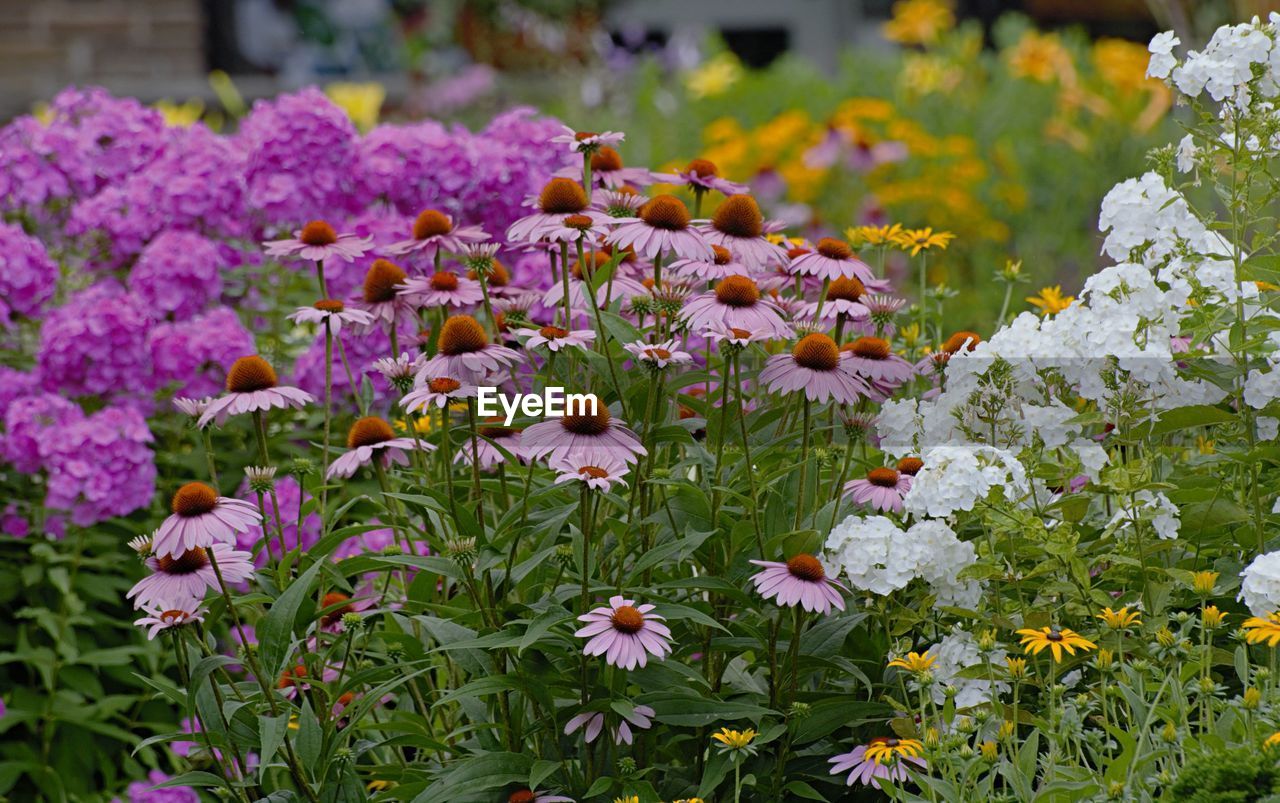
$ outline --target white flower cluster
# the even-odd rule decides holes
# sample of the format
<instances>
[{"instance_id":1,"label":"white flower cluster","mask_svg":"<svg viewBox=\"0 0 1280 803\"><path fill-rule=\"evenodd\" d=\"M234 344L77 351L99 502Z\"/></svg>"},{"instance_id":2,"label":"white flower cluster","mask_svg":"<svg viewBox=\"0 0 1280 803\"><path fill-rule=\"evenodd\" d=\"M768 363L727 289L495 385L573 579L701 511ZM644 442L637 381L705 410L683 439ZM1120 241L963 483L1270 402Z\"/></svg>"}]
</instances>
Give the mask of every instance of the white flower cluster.
<instances>
[{"instance_id":1,"label":"white flower cluster","mask_svg":"<svg viewBox=\"0 0 1280 803\"><path fill-rule=\"evenodd\" d=\"M1123 508L1116 512L1108 524L1106 530L1111 533L1121 530L1131 530L1137 523L1144 522L1149 523L1159 538L1172 541L1178 537L1180 525L1180 512L1176 505L1161 492L1142 490L1134 494L1134 506Z\"/></svg>"},{"instance_id":2,"label":"white flower cluster","mask_svg":"<svg viewBox=\"0 0 1280 803\"><path fill-rule=\"evenodd\" d=\"M959 572L977 561L973 544L959 540L951 529L942 521L920 521L904 531L888 517L851 515L834 527L825 544L828 559L842 571L853 587L879 595L885 595L906 587L912 580L921 579L930 584L942 604L975 604L981 593L980 584L956 580Z\"/></svg>"},{"instance_id":3,"label":"white flower cluster","mask_svg":"<svg viewBox=\"0 0 1280 803\"><path fill-rule=\"evenodd\" d=\"M995 701L1010 688L1006 682L996 681L994 699L992 693L992 684L988 679L958 677L963 670L983 663L982 653L972 634L958 627L937 643L928 648L927 653L936 660L931 670L936 681L930 692L935 703L940 705L945 701L947 685L955 690L954 705L960 710ZM1003 665L1007 652L998 648L990 652L989 659L994 664Z\"/></svg>"},{"instance_id":4,"label":"white flower cluster","mask_svg":"<svg viewBox=\"0 0 1280 803\"><path fill-rule=\"evenodd\" d=\"M1265 97L1271 98L1280 94L1280 53L1273 45L1277 15L1273 13L1265 26L1256 17L1252 22L1219 27L1203 51L1189 51L1181 64L1171 51L1181 41L1170 31L1155 36L1149 46L1152 56L1146 74L1151 77L1170 80L1187 97L1198 97L1206 91L1215 102L1228 102L1241 109L1249 107L1255 89ZM1255 66L1261 66L1261 76L1255 80Z\"/></svg>"},{"instance_id":5,"label":"white flower cluster","mask_svg":"<svg viewBox=\"0 0 1280 803\"><path fill-rule=\"evenodd\" d=\"M1263 617L1280 609L1280 551L1258 555L1241 573L1242 583L1238 599L1244 602L1253 615Z\"/></svg>"},{"instance_id":6,"label":"white flower cluster","mask_svg":"<svg viewBox=\"0 0 1280 803\"><path fill-rule=\"evenodd\" d=\"M910 489L903 499L904 509L909 513L945 519L958 511L971 511L977 501L986 498L992 488L1001 488L1006 498L1013 502L1029 490L1025 469L1011 452L988 446L943 446L933 448L921 454L924 466L916 476Z\"/></svg>"}]
</instances>

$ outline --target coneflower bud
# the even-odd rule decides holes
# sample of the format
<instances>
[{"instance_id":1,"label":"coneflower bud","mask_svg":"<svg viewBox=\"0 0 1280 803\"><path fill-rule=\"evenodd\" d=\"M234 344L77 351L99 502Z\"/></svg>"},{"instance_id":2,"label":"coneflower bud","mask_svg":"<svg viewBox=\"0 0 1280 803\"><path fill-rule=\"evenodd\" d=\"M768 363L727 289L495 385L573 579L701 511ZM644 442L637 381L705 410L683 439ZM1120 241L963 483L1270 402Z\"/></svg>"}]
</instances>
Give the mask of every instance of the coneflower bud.
<instances>
[{"instance_id":1,"label":"coneflower bud","mask_svg":"<svg viewBox=\"0 0 1280 803\"><path fill-rule=\"evenodd\" d=\"M265 494L272 490L277 470L274 466L263 467L251 466L244 469L250 489L256 493Z\"/></svg>"},{"instance_id":2,"label":"coneflower bud","mask_svg":"<svg viewBox=\"0 0 1280 803\"><path fill-rule=\"evenodd\" d=\"M342 614L341 621L344 630L353 630L358 628L363 624L364 620L358 613L352 612Z\"/></svg>"},{"instance_id":3,"label":"coneflower bud","mask_svg":"<svg viewBox=\"0 0 1280 803\"><path fill-rule=\"evenodd\" d=\"M449 540L446 545L449 556L458 566L468 569L472 567L477 557L476 540L473 536L465 538L457 538Z\"/></svg>"},{"instance_id":4,"label":"coneflower bud","mask_svg":"<svg viewBox=\"0 0 1280 803\"><path fill-rule=\"evenodd\" d=\"M617 768L620 776L624 778L633 776L637 770L637 764L634 758L628 756L624 756L618 759Z\"/></svg>"},{"instance_id":5,"label":"coneflower bud","mask_svg":"<svg viewBox=\"0 0 1280 803\"><path fill-rule=\"evenodd\" d=\"M317 467L313 460L306 458L294 458L287 467L287 474L299 480L314 473Z\"/></svg>"},{"instance_id":6,"label":"coneflower bud","mask_svg":"<svg viewBox=\"0 0 1280 803\"><path fill-rule=\"evenodd\" d=\"M142 558L150 557L152 553L152 545L154 534L150 535L140 535L135 537L128 542L129 547Z\"/></svg>"}]
</instances>

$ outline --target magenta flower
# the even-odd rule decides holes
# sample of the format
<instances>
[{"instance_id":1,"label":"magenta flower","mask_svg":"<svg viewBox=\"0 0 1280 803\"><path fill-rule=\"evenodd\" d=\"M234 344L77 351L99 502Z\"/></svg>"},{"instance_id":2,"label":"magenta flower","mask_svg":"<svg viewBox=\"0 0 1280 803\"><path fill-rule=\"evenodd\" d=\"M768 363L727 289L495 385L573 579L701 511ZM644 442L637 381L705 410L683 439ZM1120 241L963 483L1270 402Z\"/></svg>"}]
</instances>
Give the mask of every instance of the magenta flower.
<instances>
[{"instance_id":1,"label":"magenta flower","mask_svg":"<svg viewBox=\"0 0 1280 803\"><path fill-rule=\"evenodd\" d=\"M720 177L718 167L711 161L704 159L693 159L684 170L673 173L654 173L654 179L662 183L686 186L697 193L715 190L727 196L745 193L750 189L747 185L725 179Z\"/></svg>"},{"instance_id":2,"label":"magenta flower","mask_svg":"<svg viewBox=\"0 0 1280 803\"><path fill-rule=\"evenodd\" d=\"M416 306L431 308L444 306L467 307L480 303L484 297L479 282L447 271L439 271L428 277L410 277L398 290L398 294Z\"/></svg>"},{"instance_id":3,"label":"magenta flower","mask_svg":"<svg viewBox=\"0 0 1280 803\"><path fill-rule=\"evenodd\" d=\"M614 300L619 300L625 305L633 299L650 293L649 288L618 270L614 274L610 281L603 282L596 288L595 297L597 306L603 309ZM589 288L582 274L582 264L576 261L571 269L571 275L569 283L569 297L570 305L573 310L589 310L590 306L588 299ZM541 297L542 306L549 308L559 308L564 296L563 283L555 282L548 287ZM608 260L608 255L602 251L597 251L594 258L590 254L584 257L589 260L593 258L598 271Z\"/></svg>"},{"instance_id":4,"label":"magenta flower","mask_svg":"<svg viewBox=\"0 0 1280 803\"><path fill-rule=\"evenodd\" d=\"M180 627L191 622L203 622L207 610L199 605L189 604L165 610L155 606L145 606L142 611L147 615L134 621L135 625L147 629L148 640L153 640L162 631L176 627Z\"/></svg>"},{"instance_id":5,"label":"magenta flower","mask_svg":"<svg viewBox=\"0 0 1280 803\"><path fill-rule=\"evenodd\" d=\"M842 493L856 503L869 505L873 510L901 512L903 508L903 498L910 489L913 479L911 475L889 468L876 468L869 471L864 479L859 479L846 483Z\"/></svg>"},{"instance_id":6,"label":"magenta flower","mask_svg":"<svg viewBox=\"0 0 1280 803\"><path fill-rule=\"evenodd\" d=\"M480 384L488 374L520 361L519 353L507 347L490 343L483 327L470 315L456 315L447 319L441 329L438 341L438 354L421 365L418 378L448 376L474 384Z\"/></svg>"},{"instance_id":7,"label":"magenta flower","mask_svg":"<svg viewBox=\"0 0 1280 803\"><path fill-rule=\"evenodd\" d=\"M535 243L542 239L544 231L551 227L561 227L567 219L574 216L585 217L596 223L607 223L613 220L605 213L589 208L588 200L581 184L569 178L557 177L551 179L542 189L535 202L538 211L517 220L508 227L505 238L511 243Z\"/></svg>"},{"instance_id":8,"label":"magenta flower","mask_svg":"<svg viewBox=\"0 0 1280 803\"><path fill-rule=\"evenodd\" d=\"M371 323L354 328L357 333L366 334L376 326L388 331L416 330L419 324L415 308L409 298L399 295L399 290L409 278L402 268L386 259L377 259L371 265L366 274L360 298L354 305L371 316Z\"/></svg>"},{"instance_id":9,"label":"magenta flower","mask_svg":"<svg viewBox=\"0 0 1280 803\"><path fill-rule=\"evenodd\" d=\"M310 307L300 307L287 318L297 324L305 323L328 324L329 330L333 335L339 334L344 324L352 326L368 326L372 321L370 314L360 309L347 309L341 300L333 299L322 299Z\"/></svg>"},{"instance_id":10,"label":"magenta flower","mask_svg":"<svg viewBox=\"0 0 1280 803\"><path fill-rule=\"evenodd\" d=\"M256 506L243 500L219 496L214 488L202 482L191 482L181 486L171 499L172 514L165 519L156 532L151 548L157 556L177 557L193 549L208 547L216 543L236 544L236 535L258 525L262 518Z\"/></svg>"},{"instance_id":11,"label":"magenta flower","mask_svg":"<svg viewBox=\"0 0 1280 803\"><path fill-rule=\"evenodd\" d=\"M714 256L713 260L693 259L683 259L675 261L668 266L670 271L680 276L700 281L717 281L730 276L751 277L751 271L743 264L737 261L728 249L719 245L711 245Z\"/></svg>"},{"instance_id":12,"label":"magenta flower","mask_svg":"<svg viewBox=\"0 0 1280 803\"><path fill-rule=\"evenodd\" d=\"M897 739L882 737L877 737L871 744L858 746L848 753L838 755L828 760L831 765L830 774L837 775L850 771L846 784L852 786L855 782L881 789L878 779L887 779L895 783L900 783L908 779L907 765L923 770L928 764L922 759L912 756L902 755L892 764L881 763L874 759L866 760L865 755L869 747L879 742L896 746Z\"/></svg>"},{"instance_id":13,"label":"magenta flower","mask_svg":"<svg viewBox=\"0 0 1280 803\"><path fill-rule=\"evenodd\" d=\"M636 362L656 370L660 370L675 365L685 365L693 362L692 356L688 353L677 348L679 344L676 340L672 339L658 344L651 344L641 341L623 344L623 348L632 355Z\"/></svg>"},{"instance_id":14,"label":"magenta flower","mask_svg":"<svg viewBox=\"0 0 1280 803\"><path fill-rule=\"evenodd\" d=\"M642 187L653 183L654 178L647 168L625 167L618 151L606 145L601 145L590 157L591 175L592 185L608 189L616 189L627 186ZM582 176L582 168L577 166L569 166L555 172L555 177L578 178Z\"/></svg>"},{"instance_id":15,"label":"magenta flower","mask_svg":"<svg viewBox=\"0 0 1280 803\"><path fill-rule=\"evenodd\" d=\"M699 229L709 243L725 248L744 264L754 270L785 266L788 261L787 250L764 237L765 222L756 201L750 195L736 194L728 197L714 212L709 224Z\"/></svg>"},{"instance_id":16,"label":"magenta flower","mask_svg":"<svg viewBox=\"0 0 1280 803\"><path fill-rule=\"evenodd\" d=\"M615 725L610 726L609 731L615 745L632 744L633 738L631 727L641 730L648 730L652 723L651 718L655 716L655 710L648 706L635 705L629 714L622 714ZM571 718L564 728L564 735L571 735L585 726L584 737L586 743L592 743L602 732L606 723L606 718L604 712L585 711Z\"/></svg>"},{"instance_id":17,"label":"magenta flower","mask_svg":"<svg viewBox=\"0 0 1280 803\"><path fill-rule=\"evenodd\" d=\"M814 333L802 338L790 352L769 357L759 376L759 381L772 392L783 393L802 391L811 402L833 400L841 404L850 404L869 394L872 388L848 369L835 342L826 334Z\"/></svg>"},{"instance_id":18,"label":"magenta flower","mask_svg":"<svg viewBox=\"0 0 1280 803\"><path fill-rule=\"evenodd\" d=\"M452 218L448 215L433 209L428 209L421 212L415 220L411 239L394 243L386 247L385 252L394 255L417 253L433 260L440 252L460 253L470 244L483 242L490 237L480 226L455 228Z\"/></svg>"},{"instance_id":19,"label":"magenta flower","mask_svg":"<svg viewBox=\"0 0 1280 803\"><path fill-rule=\"evenodd\" d=\"M546 456L551 464L566 461L595 465L608 460L621 461L628 464L636 463L639 456L646 455L647 451L633 431L612 417L606 405L593 397L596 411L592 414L577 406L574 412L557 419L539 422L523 431L522 444L529 459L534 460Z\"/></svg>"},{"instance_id":20,"label":"magenta flower","mask_svg":"<svg viewBox=\"0 0 1280 803\"><path fill-rule=\"evenodd\" d=\"M591 132L578 132L567 126L562 126L563 133L549 138L551 143L568 145L569 151L574 153L593 152L603 147L612 147L621 143L625 138L625 134L621 132L606 131L601 133Z\"/></svg>"},{"instance_id":21,"label":"magenta flower","mask_svg":"<svg viewBox=\"0 0 1280 803\"><path fill-rule=\"evenodd\" d=\"M329 223L321 220L313 220L294 233L292 238L264 242L266 255L275 257L294 256L305 260L322 262L335 257L350 263L372 250L374 246L372 238L349 234L339 235Z\"/></svg>"},{"instance_id":22,"label":"magenta flower","mask_svg":"<svg viewBox=\"0 0 1280 803\"><path fill-rule=\"evenodd\" d=\"M400 405L408 412L425 412L430 405L438 409L444 409L455 401L477 396L477 387L472 384L466 384L450 377L441 376L428 378L419 375L417 381L419 385L416 389L405 395L400 401Z\"/></svg>"},{"instance_id":23,"label":"magenta flower","mask_svg":"<svg viewBox=\"0 0 1280 803\"><path fill-rule=\"evenodd\" d=\"M857 375L880 387L895 388L911 378L915 374L916 368L906 360L892 352L890 344L882 338L865 336L842 346L842 355L846 365Z\"/></svg>"},{"instance_id":24,"label":"magenta flower","mask_svg":"<svg viewBox=\"0 0 1280 803\"><path fill-rule=\"evenodd\" d=\"M679 313L691 331L700 332L722 327L741 330L771 339L791 337L792 330L783 317L781 310L775 302L762 296L759 288L753 280L744 276L730 276L720 281L712 292L702 294L687 302Z\"/></svg>"},{"instance_id":25,"label":"magenta flower","mask_svg":"<svg viewBox=\"0 0 1280 803\"><path fill-rule=\"evenodd\" d=\"M550 222L540 229L540 240L550 243L562 243L575 244L581 242L587 247L594 248L601 243L610 231L613 220L582 214L573 214L565 217L561 220Z\"/></svg>"},{"instance_id":26,"label":"magenta flower","mask_svg":"<svg viewBox=\"0 0 1280 803\"><path fill-rule=\"evenodd\" d=\"M680 199L670 195L660 195L651 199L641 207L638 220L617 219L620 224L606 239L606 243L618 248L632 248L638 256L648 259L654 259L666 254L677 258L714 260L714 253L702 234L690 226L691 220L687 207Z\"/></svg>"},{"instance_id":27,"label":"magenta flower","mask_svg":"<svg viewBox=\"0 0 1280 803\"><path fill-rule=\"evenodd\" d=\"M871 314L865 303L867 293L865 285L856 278L840 277L830 282L821 310L821 320L830 321L842 316L849 320L866 320ZM818 316L818 301L808 303L804 310L805 315L812 318Z\"/></svg>"},{"instance_id":28,"label":"magenta flower","mask_svg":"<svg viewBox=\"0 0 1280 803\"><path fill-rule=\"evenodd\" d=\"M266 411L275 408L302 407L314 401L312 396L299 388L288 386L279 386L275 371L261 356L254 355L238 358L228 370L226 386L229 392L211 402L197 423L202 427L215 419L220 425L229 416L251 412Z\"/></svg>"},{"instance_id":29,"label":"magenta flower","mask_svg":"<svg viewBox=\"0 0 1280 803\"><path fill-rule=\"evenodd\" d=\"M627 462L610 457L591 463L577 456L552 462L551 468L558 472L555 482L557 484L576 481L581 481L590 489L608 492L616 485L626 486L627 482L623 479L630 469Z\"/></svg>"},{"instance_id":30,"label":"magenta flower","mask_svg":"<svg viewBox=\"0 0 1280 803\"><path fill-rule=\"evenodd\" d=\"M752 564L762 567L763 571L752 576L751 581L764 599L774 599L779 606L792 607L798 604L806 611L830 614L832 607L844 611L845 604L842 596L837 589L847 590L844 586L828 577L825 568L817 558L808 554L799 554L784 562L749 560Z\"/></svg>"},{"instance_id":31,"label":"magenta flower","mask_svg":"<svg viewBox=\"0 0 1280 803\"><path fill-rule=\"evenodd\" d=\"M553 353L571 347L585 350L590 348L595 339L596 333L592 330L567 330L553 326L545 326L538 329L526 328L516 329L514 334L519 337L527 338L523 345L528 351L541 347Z\"/></svg>"},{"instance_id":32,"label":"magenta flower","mask_svg":"<svg viewBox=\"0 0 1280 803\"><path fill-rule=\"evenodd\" d=\"M521 445L521 430L517 428L502 426L498 417L477 428L477 438L468 440L460 447L453 462L470 466L473 460L478 463L481 470L490 471L509 461L503 449L519 460L523 460L523 451Z\"/></svg>"},{"instance_id":33,"label":"magenta flower","mask_svg":"<svg viewBox=\"0 0 1280 803\"><path fill-rule=\"evenodd\" d=\"M216 543L207 548L195 548L177 556L155 555L145 561L152 573L138 581L126 594L126 598L133 599L136 609L154 608L169 609L198 604L208 591L219 589L218 578L210 559L210 552L217 561L222 578L229 584L243 582L253 575L253 566L250 553L236 550L228 544Z\"/></svg>"},{"instance_id":34,"label":"magenta flower","mask_svg":"<svg viewBox=\"0 0 1280 803\"><path fill-rule=\"evenodd\" d=\"M855 256L849 245L843 241L832 238L822 238L818 243L816 251L808 252L797 256L791 263L788 270L794 276L812 276L826 280L834 280L841 277L858 279L865 284L877 284L878 281L869 267Z\"/></svg>"},{"instance_id":35,"label":"magenta flower","mask_svg":"<svg viewBox=\"0 0 1280 803\"><path fill-rule=\"evenodd\" d=\"M350 477L361 467L370 464L373 459L379 459L384 467L392 463L407 465L408 461L405 451L415 449L434 451L434 445L412 438L396 438L391 426L383 419L373 415L356 420L349 430L347 439L348 451L334 460L326 474L326 478L341 477Z\"/></svg>"},{"instance_id":36,"label":"magenta flower","mask_svg":"<svg viewBox=\"0 0 1280 803\"><path fill-rule=\"evenodd\" d=\"M575 636L589 639L583 650L587 656L604 655L610 665L631 670L638 666L644 668L650 654L662 661L671 651L669 628L663 623L664 617L652 612L656 607L650 604L636 606L633 601L616 594L610 598L608 607L599 607L577 618L587 624L575 632Z\"/></svg>"}]
</instances>

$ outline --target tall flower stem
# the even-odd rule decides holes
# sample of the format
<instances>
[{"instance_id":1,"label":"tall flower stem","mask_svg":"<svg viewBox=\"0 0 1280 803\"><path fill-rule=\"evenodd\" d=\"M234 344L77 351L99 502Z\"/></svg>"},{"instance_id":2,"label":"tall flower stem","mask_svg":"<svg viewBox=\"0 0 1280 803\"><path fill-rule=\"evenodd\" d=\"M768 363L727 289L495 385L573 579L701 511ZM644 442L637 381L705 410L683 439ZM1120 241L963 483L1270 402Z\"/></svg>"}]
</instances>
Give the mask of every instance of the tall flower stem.
<instances>
[{"instance_id":1,"label":"tall flower stem","mask_svg":"<svg viewBox=\"0 0 1280 803\"><path fill-rule=\"evenodd\" d=\"M327 507L327 477L330 461L332 405L332 376L333 336L328 317L324 323L325 349L324 427L323 438L323 469L321 474L320 512L322 530L325 526L325 514Z\"/></svg>"},{"instance_id":2,"label":"tall flower stem","mask_svg":"<svg viewBox=\"0 0 1280 803\"><path fill-rule=\"evenodd\" d=\"M806 394L803 400L803 422L800 469L796 502L796 511L793 529L799 529L803 516L807 485L807 474L812 423L811 416L811 403Z\"/></svg>"},{"instance_id":3,"label":"tall flower stem","mask_svg":"<svg viewBox=\"0 0 1280 803\"><path fill-rule=\"evenodd\" d=\"M563 325L564 329L570 329L572 317L570 298L570 267L568 261L568 242L560 242L560 258L561 270Z\"/></svg>"},{"instance_id":4,"label":"tall flower stem","mask_svg":"<svg viewBox=\"0 0 1280 803\"><path fill-rule=\"evenodd\" d=\"M481 486L480 463L478 452L479 444L475 399L467 398L468 423L470 432L471 446L472 491L477 504L476 513L477 519L483 527L484 519L483 495Z\"/></svg>"},{"instance_id":5,"label":"tall flower stem","mask_svg":"<svg viewBox=\"0 0 1280 803\"><path fill-rule=\"evenodd\" d=\"M742 379L739 354L734 354L732 360L735 389L734 393L735 403L745 461L745 469L748 479L752 502L750 512L758 548L761 560L765 558L764 542L759 517L759 500L756 489L754 468L749 441L742 395Z\"/></svg>"},{"instance_id":6,"label":"tall flower stem","mask_svg":"<svg viewBox=\"0 0 1280 803\"><path fill-rule=\"evenodd\" d=\"M722 379L720 412L717 430L715 449L714 470L711 481L712 491L712 530L717 532L721 497L720 486L725 437L726 419L729 414L728 398L730 381L730 358L726 354L722 360L721 373ZM706 398L710 404L711 398L709 393ZM710 360L706 368L710 371Z\"/></svg>"},{"instance_id":7,"label":"tall flower stem","mask_svg":"<svg viewBox=\"0 0 1280 803\"><path fill-rule=\"evenodd\" d=\"M316 261L316 273L318 284L322 298L329 298L324 271L324 263L322 259Z\"/></svg>"},{"instance_id":8,"label":"tall flower stem","mask_svg":"<svg viewBox=\"0 0 1280 803\"><path fill-rule=\"evenodd\" d=\"M598 348L605 357L614 391L619 401L624 419L628 417L626 401L620 386L612 353L609 347L599 305L596 301L593 276L594 266L594 252L590 261L584 259L584 252L583 241L579 239L577 245L577 254L579 263L583 265L584 276L588 286L587 296L592 310L597 330Z\"/></svg>"},{"instance_id":9,"label":"tall flower stem","mask_svg":"<svg viewBox=\"0 0 1280 803\"><path fill-rule=\"evenodd\" d=\"M253 415L261 463L264 468L271 465L268 450L266 420L264 412L260 410L254 410ZM282 560L288 551L280 513L280 504L273 484L270 493L273 504L273 516L275 523ZM264 535L265 539L266 530L264 509Z\"/></svg>"}]
</instances>

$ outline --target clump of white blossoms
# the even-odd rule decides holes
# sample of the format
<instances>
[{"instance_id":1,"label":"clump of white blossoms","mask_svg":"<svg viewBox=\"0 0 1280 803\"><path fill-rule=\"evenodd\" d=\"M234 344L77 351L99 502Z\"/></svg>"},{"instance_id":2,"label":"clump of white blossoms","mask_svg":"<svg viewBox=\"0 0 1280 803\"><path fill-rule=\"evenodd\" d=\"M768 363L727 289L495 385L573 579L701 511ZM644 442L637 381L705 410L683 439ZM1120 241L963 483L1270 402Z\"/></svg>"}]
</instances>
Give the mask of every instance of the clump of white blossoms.
<instances>
[{"instance_id":1,"label":"clump of white blossoms","mask_svg":"<svg viewBox=\"0 0 1280 803\"><path fill-rule=\"evenodd\" d=\"M959 572L977 561L973 544L960 540L946 523L938 521L920 521L904 531L892 520L884 516L851 515L834 527L824 545L828 558L846 576L853 587L879 595L886 595L903 588L918 578L932 585L936 594L957 604L962 600L971 604L977 600L965 594L978 586L957 581Z\"/></svg>"},{"instance_id":2,"label":"clump of white blossoms","mask_svg":"<svg viewBox=\"0 0 1280 803\"><path fill-rule=\"evenodd\" d=\"M1120 531L1132 532L1136 526L1143 523L1148 524L1160 539L1172 540L1178 537L1180 522L1179 510L1164 493L1141 490L1133 494L1133 504L1117 511L1107 525L1107 532L1114 533Z\"/></svg>"},{"instance_id":3,"label":"clump of white blossoms","mask_svg":"<svg viewBox=\"0 0 1280 803\"><path fill-rule=\"evenodd\" d=\"M921 456L924 464L903 500L905 510L910 513L944 519L957 511L971 511L976 502L986 498L994 487L1001 489L1006 499L1013 501L1028 491L1026 470L1011 452L987 446L943 446L928 450Z\"/></svg>"},{"instance_id":4,"label":"clump of white blossoms","mask_svg":"<svg viewBox=\"0 0 1280 803\"><path fill-rule=\"evenodd\" d=\"M1263 617L1280 609L1280 550L1256 556L1253 560L1240 574L1242 581L1238 599L1245 604L1253 615Z\"/></svg>"},{"instance_id":5,"label":"clump of white blossoms","mask_svg":"<svg viewBox=\"0 0 1280 803\"><path fill-rule=\"evenodd\" d=\"M929 647L927 653L936 660L931 670L935 683L930 690L934 703L940 705L944 703L949 685L954 693L954 705L959 710L997 701L1000 695L1009 692L1009 684L996 680L994 687L990 679L962 677L961 673L968 668L984 665L983 654L973 635L957 626L937 643ZM1007 654L1001 647L988 652L988 660L994 665L1003 665ZM912 688L918 688L918 683L912 680Z\"/></svg>"}]
</instances>

